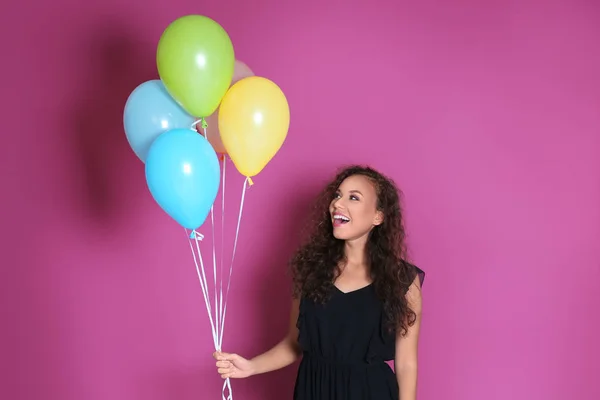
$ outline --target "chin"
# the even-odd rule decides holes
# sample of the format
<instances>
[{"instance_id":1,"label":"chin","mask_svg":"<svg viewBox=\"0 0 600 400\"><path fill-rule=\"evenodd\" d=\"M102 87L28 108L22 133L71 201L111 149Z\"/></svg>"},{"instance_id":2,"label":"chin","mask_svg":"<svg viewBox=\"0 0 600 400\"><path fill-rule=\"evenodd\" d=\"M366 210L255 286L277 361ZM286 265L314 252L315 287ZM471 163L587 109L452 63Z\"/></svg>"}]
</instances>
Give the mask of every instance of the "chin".
<instances>
[{"instance_id":1,"label":"chin","mask_svg":"<svg viewBox=\"0 0 600 400\"><path fill-rule=\"evenodd\" d=\"M358 231L355 229L351 232L352 231L343 230L339 230L334 228L332 233L335 238L339 240L348 241L353 241L361 239L365 237L366 236L368 236L370 231L362 232L364 231Z\"/></svg>"},{"instance_id":2,"label":"chin","mask_svg":"<svg viewBox=\"0 0 600 400\"><path fill-rule=\"evenodd\" d=\"M353 236L351 232L343 232L339 230L334 228L332 233L335 238L339 240L343 240L345 241L350 240L354 237Z\"/></svg>"},{"instance_id":3,"label":"chin","mask_svg":"<svg viewBox=\"0 0 600 400\"><path fill-rule=\"evenodd\" d=\"M338 232L336 233L334 229L333 234L334 238L335 238L339 240L345 240L347 239L346 235L343 235Z\"/></svg>"}]
</instances>

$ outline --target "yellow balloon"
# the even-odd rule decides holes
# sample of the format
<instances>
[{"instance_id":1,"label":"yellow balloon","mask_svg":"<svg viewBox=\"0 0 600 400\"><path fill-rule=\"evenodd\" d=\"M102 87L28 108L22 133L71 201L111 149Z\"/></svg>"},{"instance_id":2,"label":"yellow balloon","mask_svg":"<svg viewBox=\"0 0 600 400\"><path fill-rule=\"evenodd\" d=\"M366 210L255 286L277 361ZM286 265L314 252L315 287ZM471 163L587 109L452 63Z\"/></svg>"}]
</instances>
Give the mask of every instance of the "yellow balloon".
<instances>
[{"instance_id":1,"label":"yellow balloon","mask_svg":"<svg viewBox=\"0 0 600 400\"><path fill-rule=\"evenodd\" d=\"M253 76L245 78L232 85L225 95L220 105L218 121L222 142L229 156L240 173L249 178L255 176L262 171L283 145L288 132L290 120L290 112L287 100L283 92L275 83L264 77Z\"/></svg>"}]
</instances>

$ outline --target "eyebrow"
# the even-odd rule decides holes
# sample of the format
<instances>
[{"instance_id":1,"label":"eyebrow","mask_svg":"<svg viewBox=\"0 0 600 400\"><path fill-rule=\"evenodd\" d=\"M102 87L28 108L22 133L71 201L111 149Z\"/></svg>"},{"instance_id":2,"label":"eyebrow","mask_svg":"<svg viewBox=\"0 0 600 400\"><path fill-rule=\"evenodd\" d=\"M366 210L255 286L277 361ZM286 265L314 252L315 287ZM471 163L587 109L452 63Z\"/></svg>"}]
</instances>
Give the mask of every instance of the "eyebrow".
<instances>
[{"instance_id":1,"label":"eyebrow","mask_svg":"<svg viewBox=\"0 0 600 400\"><path fill-rule=\"evenodd\" d=\"M365 196L358 190L350 190L349 193L354 194L360 194L361 196ZM335 192L337 193L341 193L341 192L339 189Z\"/></svg>"}]
</instances>

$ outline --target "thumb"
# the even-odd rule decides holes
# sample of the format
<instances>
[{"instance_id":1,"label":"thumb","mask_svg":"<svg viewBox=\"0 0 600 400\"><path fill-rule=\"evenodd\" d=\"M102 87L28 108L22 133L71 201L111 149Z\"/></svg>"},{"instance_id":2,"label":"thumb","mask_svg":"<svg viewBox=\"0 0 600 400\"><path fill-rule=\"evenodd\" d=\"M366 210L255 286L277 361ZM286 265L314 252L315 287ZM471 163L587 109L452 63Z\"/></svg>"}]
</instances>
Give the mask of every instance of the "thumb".
<instances>
[{"instance_id":1,"label":"thumb","mask_svg":"<svg viewBox=\"0 0 600 400\"><path fill-rule=\"evenodd\" d=\"M220 361L236 361L239 357L237 354L233 353L217 352L215 358Z\"/></svg>"}]
</instances>

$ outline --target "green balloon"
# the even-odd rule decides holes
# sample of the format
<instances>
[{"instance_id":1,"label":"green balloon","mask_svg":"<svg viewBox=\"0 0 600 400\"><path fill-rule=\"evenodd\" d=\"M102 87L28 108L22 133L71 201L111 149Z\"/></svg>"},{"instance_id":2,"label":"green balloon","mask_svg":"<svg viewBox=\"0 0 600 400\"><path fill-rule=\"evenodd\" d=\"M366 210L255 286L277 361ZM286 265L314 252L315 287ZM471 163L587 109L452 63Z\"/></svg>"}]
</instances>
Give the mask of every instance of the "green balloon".
<instances>
[{"instance_id":1,"label":"green balloon","mask_svg":"<svg viewBox=\"0 0 600 400\"><path fill-rule=\"evenodd\" d=\"M157 51L157 65L160 78L171 96L190 114L197 117L207 117L216 111L222 99L230 86L234 70L235 58L233 46L228 34L218 23L207 17L199 15L187 15L172 22L164 31L159 41Z\"/></svg>"}]
</instances>

